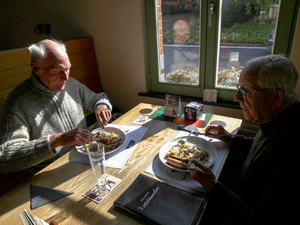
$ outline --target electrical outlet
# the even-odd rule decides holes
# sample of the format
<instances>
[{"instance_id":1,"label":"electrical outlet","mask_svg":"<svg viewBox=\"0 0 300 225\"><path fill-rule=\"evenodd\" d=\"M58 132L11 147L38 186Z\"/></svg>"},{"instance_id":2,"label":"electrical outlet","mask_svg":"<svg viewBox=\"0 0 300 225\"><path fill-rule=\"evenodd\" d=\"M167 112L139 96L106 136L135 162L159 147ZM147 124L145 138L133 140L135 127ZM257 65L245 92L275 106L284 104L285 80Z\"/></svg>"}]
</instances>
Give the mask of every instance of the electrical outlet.
<instances>
[{"instance_id":1,"label":"electrical outlet","mask_svg":"<svg viewBox=\"0 0 300 225\"><path fill-rule=\"evenodd\" d=\"M38 24L40 25L36 25L38 26L34 28L35 33L38 34L50 34L51 32L51 25L47 24Z\"/></svg>"}]
</instances>

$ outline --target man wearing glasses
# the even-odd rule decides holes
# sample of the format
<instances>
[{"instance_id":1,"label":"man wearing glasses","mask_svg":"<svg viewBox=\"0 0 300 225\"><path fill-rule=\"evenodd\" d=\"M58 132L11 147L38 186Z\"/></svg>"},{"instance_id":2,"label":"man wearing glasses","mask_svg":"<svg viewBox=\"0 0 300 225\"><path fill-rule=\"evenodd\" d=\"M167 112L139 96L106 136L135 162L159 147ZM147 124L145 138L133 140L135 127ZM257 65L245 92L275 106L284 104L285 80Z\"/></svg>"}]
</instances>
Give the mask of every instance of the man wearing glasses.
<instances>
[{"instance_id":1,"label":"man wearing glasses","mask_svg":"<svg viewBox=\"0 0 300 225\"><path fill-rule=\"evenodd\" d=\"M253 121L259 124L259 130L254 138L230 134L221 126L208 126L206 132L210 133L209 137L215 138L232 144L232 149L236 149L244 153L247 157L240 172L239 178L233 181L237 184L217 181L210 168L195 160L188 162L192 177L205 187L208 193L208 210L203 223L210 224L299 224L300 200L300 177L299 173L300 157L299 141L300 137L300 107L299 98L296 88L298 73L292 61L288 58L281 55L269 55L250 60L241 73L235 97L235 101L239 102L246 120ZM227 186L235 186L230 188Z\"/></svg>"}]
</instances>

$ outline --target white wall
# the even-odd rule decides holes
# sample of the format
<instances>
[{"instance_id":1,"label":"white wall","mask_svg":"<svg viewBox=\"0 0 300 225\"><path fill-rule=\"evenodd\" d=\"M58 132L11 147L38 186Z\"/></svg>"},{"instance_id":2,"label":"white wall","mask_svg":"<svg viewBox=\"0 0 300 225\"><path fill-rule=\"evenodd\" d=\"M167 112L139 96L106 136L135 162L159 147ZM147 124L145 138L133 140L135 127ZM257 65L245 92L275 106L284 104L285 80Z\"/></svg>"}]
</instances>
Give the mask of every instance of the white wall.
<instances>
[{"instance_id":1,"label":"white wall","mask_svg":"<svg viewBox=\"0 0 300 225\"><path fill-rule=\"evenodd\" d=\"M104 89L115 106L119 107L121 111L125 112L140 102L145 100L136 94L141 91L146 91L145 68L145 51L143 19L143 0L63 0L42 1L36 0L11 0L9 1L1 1L0 14L0 50L25 47L32 43L51 37L62 40L68 40L88 36L93 36L101 82ZM34 33L34 27L42 23L50 24L53 32L49 35L44 34L40 35Z\"/></svg>"}]
</instances>

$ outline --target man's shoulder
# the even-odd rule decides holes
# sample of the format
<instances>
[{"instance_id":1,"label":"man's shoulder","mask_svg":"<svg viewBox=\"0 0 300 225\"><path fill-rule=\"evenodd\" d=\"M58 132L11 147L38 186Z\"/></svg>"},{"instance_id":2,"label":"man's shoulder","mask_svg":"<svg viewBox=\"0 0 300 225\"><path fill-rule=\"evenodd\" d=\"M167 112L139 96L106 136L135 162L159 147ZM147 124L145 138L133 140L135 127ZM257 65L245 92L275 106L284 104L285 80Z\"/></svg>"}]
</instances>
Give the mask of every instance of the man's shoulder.
<instances>
[{"instance_id":1,"label":"man's shoulder","mask_svg":"<svg viewBox=\"0 0 300 225\"><path fill-rule=\"evenodd\" d=\"M286 117L282 119L285 124L288 122L291 123L288 125L295 125L297 126L293 128L300 129L300 118L299 114L300 108L300 102L295 102L295 103L288 107L287 112L285 116Z\"/></svg>"},{"instance_id":2,"label":"man's shoulder","mask_svg":"<svg viewBox=\"0 0 300 225\"><path fill-rule=\"evenodd\" d=\"M68 83L81 83L75 78L70 76L67 82Z\"/></svg>"},{"instance_id":3,"label":"man's shoulder","mask_svg":"<svg viewBox=\"0 0 300 225\"><path fill-rule=\"evenodd\" d=\"M85 88L86 86L80 82L75 78L73 77L69 77L68 81L66 83L66 87L67 91L75 91L77 89L78 91L78 88Z\"/></svg>"},{"instance_id":4,"label":"man's shoulder","mask_svg":"<svg viewBox=\"0 0 300 225\"><path fill-rule=\"evenodd\" d=\"M6 104L12 104L17 100L22 98L22 96L26 95L30 90L31 92L30 78L28 78L16 86L9 94L6 100Z\"/></svg>"},{"instance_id":5,"label":"man's shoulder","mask_svg":"<svg viewBox=\"0 0 300 225\"><path fill-rule=\"evenodd\" d=\"M73 77L69 77L68 81L66 83L67 87L68 86L80 85L81 84L77 79Z\"/></svg>"}]
</instances>

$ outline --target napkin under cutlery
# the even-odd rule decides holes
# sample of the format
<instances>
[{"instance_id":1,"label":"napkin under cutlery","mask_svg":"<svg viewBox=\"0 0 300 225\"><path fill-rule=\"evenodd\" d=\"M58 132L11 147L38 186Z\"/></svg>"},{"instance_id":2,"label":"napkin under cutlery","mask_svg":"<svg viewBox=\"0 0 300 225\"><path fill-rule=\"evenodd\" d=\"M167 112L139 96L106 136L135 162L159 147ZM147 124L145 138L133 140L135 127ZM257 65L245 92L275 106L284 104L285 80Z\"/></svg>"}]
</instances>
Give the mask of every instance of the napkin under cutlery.
<instances>
[{"instance_id":1,"label":"napkin under cutlery","mask_svg":"<svg viewBox=\"0 0 300 225\"><path fill-rule=\"evenodd\" d=\"M178 125L178 127L177 125L178 129L183 130L188 132L192 132L193 130L193 134L199 135L203 135L207 136L209 134L207 133L203 133L199 132L198 128L194 125Z\"/></svg>"},{"instance_id":2,"label":"napkin under cutlery","mask_svg":"<svg viewBox=\"0 0 300 225\"><path fill-rule=\"evenodd\" d=\"M65 191L48 188L34 185L30 185L30 195L31 209L34 209L46 204L64 197L68 195L73 194L73 192L67 192Z\"/></svg>"}]
</instances>

